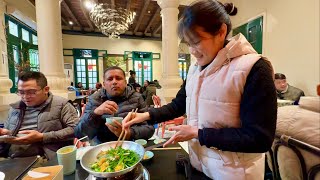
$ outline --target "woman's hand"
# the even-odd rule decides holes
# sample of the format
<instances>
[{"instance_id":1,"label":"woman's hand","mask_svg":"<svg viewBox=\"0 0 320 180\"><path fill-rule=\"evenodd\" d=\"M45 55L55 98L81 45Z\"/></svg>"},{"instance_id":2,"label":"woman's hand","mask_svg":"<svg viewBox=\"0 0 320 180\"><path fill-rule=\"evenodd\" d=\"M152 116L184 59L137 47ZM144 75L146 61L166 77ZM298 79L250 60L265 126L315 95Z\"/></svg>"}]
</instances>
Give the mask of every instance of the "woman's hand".
<instances>
[{"instance_id":1,"label":"woman's hand","mask_svg":"<svg viewBox=\"0 0 320 180\"><path fill-rule=\"evenodd\" d=\"M130 112L124 119L122 122L122 126L123 128L127 128L133 125L134 124L140 123L150 119L150 114L148 112L142 113L134 113Z\"/></svg>"},{"instance_id":2,"label":"woman's hand","mask_svg":"<svg viewBox=\"0 0 320 180\"><path fill-rule=\"evenodd\" d=\"M199 137L198 136L198 128L188 125L178 125L180 126L170 127L169 130L172 131L176 131L176 133L162 146L164 147L170 144L174 144L178 142L186 141L191 139Z\"/></svg>"}]
</instances>

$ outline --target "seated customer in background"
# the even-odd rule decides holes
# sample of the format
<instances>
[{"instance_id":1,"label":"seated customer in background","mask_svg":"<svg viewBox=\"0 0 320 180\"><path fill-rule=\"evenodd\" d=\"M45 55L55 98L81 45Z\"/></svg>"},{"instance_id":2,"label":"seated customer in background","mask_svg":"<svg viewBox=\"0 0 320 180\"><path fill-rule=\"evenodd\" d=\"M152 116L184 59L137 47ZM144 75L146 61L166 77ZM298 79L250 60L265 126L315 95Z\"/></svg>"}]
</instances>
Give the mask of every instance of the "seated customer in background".
<instances>
[{"instance_id":1,"label":"seated customer in background","mask_svg":"<svg viewBox=\"0 0 320 180\"><path fill-rule=\"evenodd\" d=\"M6 143L0 143L0 155L4 157L8 156L12 158L17 157L22 157L39 155L48 157L49 159L57 155L54 153L61 147L73 144L74 133L74 129L78 121L77 113L74 107L69 103L67 99L58 96L54 96L49 90L46 77L40 72L27 71L20 74L18 81L18 89L17 94L21 97L21 101L12 104L8 115L8 119L5 123L4 128L0 128L0 135L14 135L18 134L19 136L15 138L6 140Z\"/></svg>"},{"instance_id":2,"label":"seated customer in background","mask_svg":"<svg viewBox=\"0 0 320 180\"><path fill-rule=\"evenodd\" d=\"M298 103L301 96L304 96L304 92L302 90L292 86L287 83L285 74L277 73L275 75L275 81L274 81L277 92L277 99L290 100L295 102L296 105Z\"/></svg>"},{"instance_id":3,"label":"seated customer in background","mask_svg":"<svg viewBox=\"0 0 320 180\"><path fill-rule=\"evenodd\" d=\"M105 70L104 75L104 88L89 97L89 101L86 106L84 114L81 118L80 121L75 130L75 134L77 138L80 138L87 135L97 144L105 142L117 140L122 130L122 127L120 123L114 122L114 126L106 124L106 118L115 116L124 117L133 109L138 108L139 112L143 112L146 110L146 106L141 95L126 84L125 73L120 67L113 66ZM149 139L154 133L154 127L144 122L143 123L133 126L126 130L127 133L126 140L141 139Z\"/></svg>"},{"instance_id":4,"label":"seated customer in background","mask_svg":"<svg viewBox=\"0 0 320 180\"><path fill-rule=\"evenodd\" d=\"M102 84L99 82L98 81L95 85L95 89L92 89L90 93L91 94L95 93L96 92L100 89L102 88Z\"/></svg>"}]
</instances>

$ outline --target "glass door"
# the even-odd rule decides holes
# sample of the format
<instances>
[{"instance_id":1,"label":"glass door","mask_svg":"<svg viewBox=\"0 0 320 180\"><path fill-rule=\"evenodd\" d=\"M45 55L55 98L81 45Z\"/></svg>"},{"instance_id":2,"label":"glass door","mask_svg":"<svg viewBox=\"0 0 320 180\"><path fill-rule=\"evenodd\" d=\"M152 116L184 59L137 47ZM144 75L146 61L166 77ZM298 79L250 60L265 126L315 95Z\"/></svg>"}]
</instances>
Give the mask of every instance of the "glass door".
<instances>
[{"instance_id":1,"label":"glass door","mask_svg":"<svg viewBox=\"0 0 320 180\"><path fill-rule=\"evenodd\" d=\"M151 81L153 80L152 73L152 53L150 52L132 52L133 66L136 73L136 82L143 86L143 84L145 80Z\"/></svg>"},{"instance_id":2,"label":"glass door","mask_svg":"<svg viewBox=\"0 0 320 180\"><path fill-rule=\"evenodd\" d=\"M80 49L74 49L74 57L75 82L76 80L75 85L80 82L81 82L85 89L95 89L95 85L98 81L99 83L98 72L98 50Z\"/></svg>"}]
</instances>

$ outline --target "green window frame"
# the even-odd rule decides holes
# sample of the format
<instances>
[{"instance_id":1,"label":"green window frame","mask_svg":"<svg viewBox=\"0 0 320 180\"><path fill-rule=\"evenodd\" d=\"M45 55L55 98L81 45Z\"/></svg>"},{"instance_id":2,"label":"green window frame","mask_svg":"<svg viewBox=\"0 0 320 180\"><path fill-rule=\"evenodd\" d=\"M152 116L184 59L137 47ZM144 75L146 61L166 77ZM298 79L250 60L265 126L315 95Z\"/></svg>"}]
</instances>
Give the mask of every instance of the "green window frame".
<instances>
[{"instance_id":1,"label":"green window frame","mask_svg":"<svg viewBox=\"0 0 320 180\"><path fill-rule=\"evenodd\" d=\"M14 17L10 15L5 14L5 21L6 27L5 31L6 35L7 45L8 61L9 77L13 82L13 86L10 90L11 93L15 93L17 90L17 85L18 75L20 71L26 71L30 70L35 71L39 71L39 56L37 38L37 32L33 29Z\"/></svg>"},{"instance_id":2,"label":"green window frame","mask_svg":"<svg viewBox=\"0 0 320 180\"><path fill-rule=\"evenodd\" d=\"M75 85L79 82L81 82L86 89L94 89L97 82L99 82L99 74L98 54L98 50L94 49L73 49L74 65L74 69Z\"/></svg>"},{"instance_id":3,"label":"green window frame","mask_svg":"<svg viewBox=\"0 0 320 180\"><path fill-rule=\"evenodd\" d=\"M253 47L259 54L262 54L263 33L263 16L261 16L249 22L238 27L234 28L232 32L233 36L237 35L238 33L242 33Z\"/></svg>"},{"instance_id":4,"label":"green window frame","mask_svg":"<svg viewBox=\"0 0 320 180\"><path fill-rule=\"evenodd\" d=\"M152 81L153 79L153 62L152 64L153 58L153 53L151 52L143 52L133 51L132 54L133 65L133 69L136 73L136 82L140 84L141 85L143 85L144 81L147 80Z\"/></svg>"}]
</instances>

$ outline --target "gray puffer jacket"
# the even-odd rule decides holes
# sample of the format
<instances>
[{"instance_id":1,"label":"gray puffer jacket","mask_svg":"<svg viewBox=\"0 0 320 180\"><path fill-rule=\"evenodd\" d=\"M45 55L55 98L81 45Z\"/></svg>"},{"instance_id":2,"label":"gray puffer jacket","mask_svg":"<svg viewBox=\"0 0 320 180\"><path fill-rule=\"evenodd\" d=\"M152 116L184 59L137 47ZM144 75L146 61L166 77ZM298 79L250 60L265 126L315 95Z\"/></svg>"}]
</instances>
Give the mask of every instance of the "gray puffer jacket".
<instances>
[{"instance_id":1,"label":"gray puffer jacket","mask_svg":"<svg viewBox=\"0 0 320 180\"><path fill-rule=\"evenodd\" d=\"M3 156L18 157L22 157L38 155L44 155L49 159L56 156L56 151L60 148L67 145L71 145L73 143L74 133L74 129L79 120L76 110L68 100L59 96L55 96L49 93L49 97L44 103L38 115L38 119L37 130L43 134L43 141L37 143L26 145L21 145L0 143L0 155ZM23 121L24 110L27 106L21 101L15 102L17 103L10 104L11 107L9 111L8 118L4 128L9 130L16 134L19 130L22 119Z\"/></svg>"},{"instance_id":2,"label":"gray puffer jacket","mask_svg":"<svg viewBox=\"0 0 320 180\"><path fill-rule=\"evenodd\" d=\"M95 93L90 96L83 115L80 120L80 121L75 130L75 134L78 139L84 136L88 135L90 139L93 139L95 143L99 144L104 142L113 141L117 140L119 138L111 132L105 124L105 118L113 116L109 114L105 114L101 116L95 114L94 110L98 107L104 102L108 100L116 102L119 108L116 115L120 117L125 117L133 109L138 108L138 112L145 112L147 109L144 101L141 95L133 90L129 87L127 87L123 95L119 97L111 97L107 93L105 89L101 89ZM154 127L145 122L140 124L134 125L131 128L131 139L149 139L153 135L154 131Z\"/></svg>"}]
</instances>

